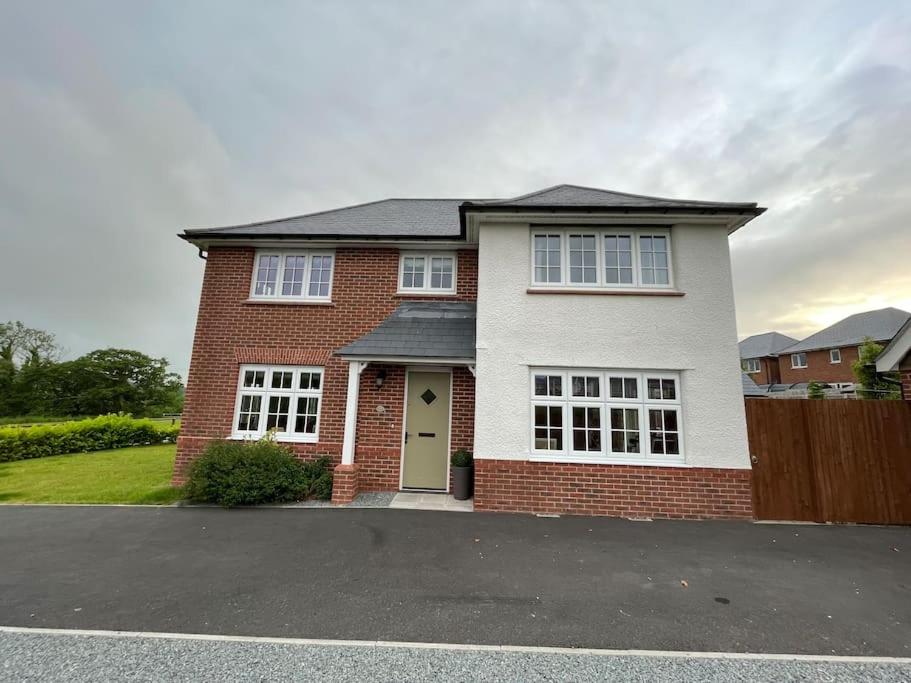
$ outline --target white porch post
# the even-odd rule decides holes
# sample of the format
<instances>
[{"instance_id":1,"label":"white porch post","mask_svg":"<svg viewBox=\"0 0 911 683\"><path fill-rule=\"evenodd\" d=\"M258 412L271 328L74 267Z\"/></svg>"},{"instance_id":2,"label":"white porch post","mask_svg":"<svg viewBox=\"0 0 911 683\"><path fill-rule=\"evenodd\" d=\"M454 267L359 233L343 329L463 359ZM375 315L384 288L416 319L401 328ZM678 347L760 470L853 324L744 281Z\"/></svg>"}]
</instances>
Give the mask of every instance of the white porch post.
<instances>
[{"instance_id":1,"label":"white porch post","mask_svg":"<svg viewBox=\"0 0 911 683\"><path fill-rule=\"evenodd\" d=\"M342 455L341 465L350 465L354 463L355 440L360 374L368 363L357 361L350 361L348 379Z\"/></svg>"}]
</instances>

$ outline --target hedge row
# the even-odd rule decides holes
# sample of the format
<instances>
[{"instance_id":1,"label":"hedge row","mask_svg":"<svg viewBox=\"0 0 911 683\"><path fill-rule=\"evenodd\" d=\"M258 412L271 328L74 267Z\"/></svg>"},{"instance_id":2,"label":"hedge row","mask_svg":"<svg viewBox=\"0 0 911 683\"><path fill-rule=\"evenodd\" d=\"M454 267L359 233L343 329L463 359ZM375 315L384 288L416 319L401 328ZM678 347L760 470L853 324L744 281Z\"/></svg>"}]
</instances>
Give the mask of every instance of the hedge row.
<instances>
[{"instance_id":1,"label":"hedge row","mask_svg":"<svg viewBox=\"0 0 911 683\"><path fill-rule=\"evenodd\" d=\"M86 452L153 444L176 442L179 426L163 425L147 419L135 419L126 415L108 415L95 418L59 424L23 428L17 427L0 427L0 462L4 462L51 456L69 453Z\"/></svg>"}]
</instances>

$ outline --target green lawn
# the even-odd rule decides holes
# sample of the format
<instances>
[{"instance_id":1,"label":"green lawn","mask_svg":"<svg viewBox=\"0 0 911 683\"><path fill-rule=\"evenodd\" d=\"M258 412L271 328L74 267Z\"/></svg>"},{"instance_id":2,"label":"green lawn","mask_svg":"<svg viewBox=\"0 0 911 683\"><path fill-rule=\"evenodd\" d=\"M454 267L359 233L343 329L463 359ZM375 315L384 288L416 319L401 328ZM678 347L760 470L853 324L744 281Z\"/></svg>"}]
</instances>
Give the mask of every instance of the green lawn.
<instances>
[{"instance_id":1,"label":"green lawn","mask_svg":"<svg viewBox=\"0 0 911 683\"><path fill-rule=\"evenodd\" d=\"M64 455L5 463L0 463L0 503L70 503L169 504L181 498L180 490L169 486L177 446L170 444L128 448L89 453Z\"/></svg>"}]
</instances>

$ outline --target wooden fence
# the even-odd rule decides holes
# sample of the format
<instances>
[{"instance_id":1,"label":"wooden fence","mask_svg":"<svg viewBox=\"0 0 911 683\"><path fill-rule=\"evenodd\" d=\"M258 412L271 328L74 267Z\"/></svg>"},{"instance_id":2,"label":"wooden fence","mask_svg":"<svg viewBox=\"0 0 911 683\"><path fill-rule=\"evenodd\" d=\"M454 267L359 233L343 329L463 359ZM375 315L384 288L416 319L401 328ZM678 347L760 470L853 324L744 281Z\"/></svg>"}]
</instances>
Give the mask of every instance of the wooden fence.
<instances>
[{"instance_id":1,"label":"wooden fence","mask_svg":"<svg viewBox=\"0 0 911 683\"><path fill-rule=\"evenodd\" d=\"M911 402L875 400L837 401L800 399L782 400L748 399L745 404L753 471L752 484L754 511L757 519L903 524L911 524Z\"/></svg>"}]
</instances>

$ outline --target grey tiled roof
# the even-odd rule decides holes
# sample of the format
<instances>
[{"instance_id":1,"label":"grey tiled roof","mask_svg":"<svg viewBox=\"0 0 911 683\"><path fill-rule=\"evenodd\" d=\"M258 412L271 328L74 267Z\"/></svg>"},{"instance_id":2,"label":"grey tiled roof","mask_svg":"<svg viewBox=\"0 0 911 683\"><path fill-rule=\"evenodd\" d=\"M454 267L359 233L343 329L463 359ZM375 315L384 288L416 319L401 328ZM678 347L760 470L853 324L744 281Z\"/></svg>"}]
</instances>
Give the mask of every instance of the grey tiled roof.
<instances>
[{"instance_id":1,"label":"grey tiled roof","mask_svg":"<svg viewBox=\"0 0 911 683\"><path fill-rule=\"evenodd\" d=\"M336 355L346 357L393 357L475 359L476 308L474 303L460 302L402 302L396 310L373 330L346 346L336 351Z\"/></svg>"},{"instance_id":2,"label":"grey tiled roof","mask_svg":"<svg viewBox=\"0 0 911 683\"><path fill-rule=\"evenodd\" d=\"M459 207L465 200L461 199L388 199L379 201L287 218L226 227L186 230L185 235L189 237L263 237L280 235L291 237L402 237L429 238L457 238L461 235Z\"/></svg>"},{"instance_id":3,"label":"grey tiled roof","mask_svg":"<svg viewBox=\"0 0 911 683\"><path fill-rule=\"evenodd\" d=\"M765 394L759 387L752 378L749 377L746 373L742 373L742 387L744 396L764 396Z\"/></svg>"},{"instance_id":4,"label":"grey tiled roof","mask_svg":"<svg viewBox=\"0 0 911 683\"><path fill-rule=\"evenodd\" d=\"M588 209L620 210L677 209L684 211L712 212L726 210L757 215L763 211L753 203L726 203L671 199L630 194L570 185L559 185L526 195L507 199L388 199L292 217L231 226L185 230L182 237L192 240L211 238L229 239L272 238L371 238L458 239L464 236L463 215L465 211L479 211L508 207L520 208L563 207L569 210Z\"/></svg>"},{"instance_id":5,"label":"grey tiled roof","mask_svg":"<svg viewBox=\"0 0 911 683\"><path fill-rule=\"evenodd\" d=\"M783 349L791 345L795 344L798 340L774 331L766 333L750 336L739 342L740 356L743 359L759 358L776 355Z\"/></svg>"},{"instance_id":6,"label":"grey tiled roof","mask_svg":"<svg viewBox=\"0 0 911 683\"><path fill-rule=\"evenodd\" d=\"M859 313L848 317L784 349L780 353L784 354L798 352L858 345L862 343L865 337L869 337L876 341L890 341L911 315L903 310L890 307L887 308Z\"/></svg>"},{"instance_id":7,"label":"grey tiled roof","mask_svg":"<svg viewBox=\"0 0 911 683\"><path fill-rule=\"evenodd\" d=\"M672 208L676 207L717 209L728 208L742 210L757 209L756 203L731 203L673 199L633 194L567 184L562 184L521 196L505 199L478 200L467 202L472 206L508 206L513 207L560 206L575 207L579 206L612 208L617 207L658 208Z\"/></svg>"}]
</instances>

